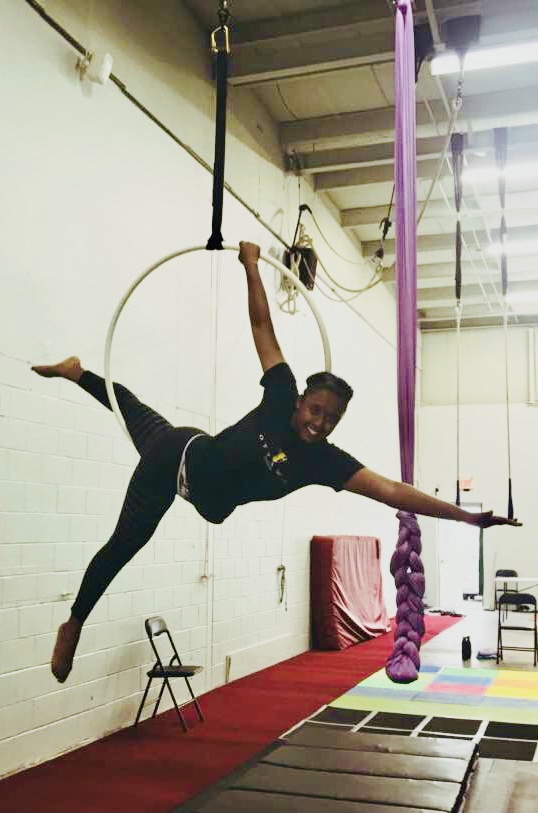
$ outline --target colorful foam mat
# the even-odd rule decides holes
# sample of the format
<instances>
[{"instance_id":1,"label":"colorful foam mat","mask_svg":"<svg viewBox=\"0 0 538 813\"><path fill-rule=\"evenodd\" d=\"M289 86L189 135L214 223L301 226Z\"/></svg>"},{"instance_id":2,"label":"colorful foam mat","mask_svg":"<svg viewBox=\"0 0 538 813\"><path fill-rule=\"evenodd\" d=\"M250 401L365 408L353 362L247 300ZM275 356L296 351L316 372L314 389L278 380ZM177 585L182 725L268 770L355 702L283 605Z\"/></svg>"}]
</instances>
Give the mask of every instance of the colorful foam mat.
<instances>
[{"instance_id":1,"label":"colorful foam mat","mask_svg":"<svg viewBox=\"0 0 538 813\"><path fill-rule=\"evenodd\" d=\"M309 720L316 723L353 727L356 731L401 734L405 732L414 737L450 737L471 740L479 744L480 756L487 757L538 761L538 672L530 671L442 667L427 665L422 667L417 682L400 685L391 682L383 670L374 673L337 699Z\"/></svg>"},{"instance_id":2,"label":"colorful foam mat","mask_svg":"<svg viewBox=\"0 0 538 813\"><path fill-rule=\"evenodd\" d=\"M394 684L386 675L384 669L371 675L329 705L336 708L360 709L402 712L425 715L441 715L463 718L475 716L477 719L511 723L538 723L538 672L517 670L443 667L426 665L421 668L417 681L409 684Z\"/></svg>"}]
</instances>

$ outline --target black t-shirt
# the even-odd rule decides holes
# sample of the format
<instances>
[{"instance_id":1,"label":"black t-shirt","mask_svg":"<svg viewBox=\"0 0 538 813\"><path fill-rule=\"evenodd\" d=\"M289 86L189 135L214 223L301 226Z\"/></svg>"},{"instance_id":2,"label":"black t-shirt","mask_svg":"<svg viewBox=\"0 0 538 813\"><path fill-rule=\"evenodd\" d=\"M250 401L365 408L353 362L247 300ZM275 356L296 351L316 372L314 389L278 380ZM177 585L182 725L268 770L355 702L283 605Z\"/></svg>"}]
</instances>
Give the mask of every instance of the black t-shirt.
<instances>
[{"instance_id":1,"label":"black t-shirt","mask_svg":"<svg viewBox=\"0 0 538 813\"><path fill-rule=\"evenodd\" d=\"M298 392L293 372L286 363L280 363L269 369L261 379L264 395L260 405L235 424L214 437L204 436L195 440L187 453L187 471L192 502L203 517L212 523L221 523L236 507L253 501L274 500L302 487L313 484L329 486L338 492L352 475L363 467L359 461L326 440L310 444L302 441L292 428L290 421L295 409Z\"/></svg>"}]
</instances>

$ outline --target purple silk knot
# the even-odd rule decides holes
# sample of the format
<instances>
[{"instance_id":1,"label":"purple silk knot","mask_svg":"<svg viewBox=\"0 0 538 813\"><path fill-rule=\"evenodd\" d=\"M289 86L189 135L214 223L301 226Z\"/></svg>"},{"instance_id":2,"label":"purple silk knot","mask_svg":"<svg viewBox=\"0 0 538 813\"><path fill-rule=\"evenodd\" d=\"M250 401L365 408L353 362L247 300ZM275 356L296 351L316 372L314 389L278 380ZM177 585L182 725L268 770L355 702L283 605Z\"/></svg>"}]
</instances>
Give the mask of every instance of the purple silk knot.
<instances>
[{"instance_id":1,"label":"purple silk knot","mask_svg":"<svg viewBox=\"0 0 538 813\"><path fill-rule=\"evenodd\" d=\"M422 563L417 552L421 550L420 529L415 515L405 512L397 512L400 523L398 543L391 562L391 568L397 584L397 603L395 639L393 651L386 664L386 673L394 682L407 683L417 679L420 666L419 652L425 629L423 618L423 598L425 590L425 582Z\"/></svg>"}]
</instances>

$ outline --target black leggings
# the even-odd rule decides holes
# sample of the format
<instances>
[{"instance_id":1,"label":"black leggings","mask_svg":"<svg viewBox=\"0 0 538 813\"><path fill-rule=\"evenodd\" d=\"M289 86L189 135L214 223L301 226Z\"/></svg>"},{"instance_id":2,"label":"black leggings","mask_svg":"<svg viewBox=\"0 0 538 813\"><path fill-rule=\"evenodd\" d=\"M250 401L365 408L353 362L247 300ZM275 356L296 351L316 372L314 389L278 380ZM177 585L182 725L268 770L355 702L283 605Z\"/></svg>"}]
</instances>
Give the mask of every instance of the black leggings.
<instances>
[{"instance_id":1,"label":"black leggings","mask_svg":"<svg viewBox=\"0 0 538 813\"><path fill-rule=\"evenodd\" d=\"M175 428L159 414L139 401L131 392L121 385L114 384L114 389L122 415L135 446L140 455L140 460L129 483L125 498L115 530L107 543L92 559L86 571L72 609L73 616L83 623L99 599L118 572L150 539L162 518L173 502L176 494L178 468L185 445L192 436L201 431L190 427ZM111 408L103 378L85 370L78 383L81 387L109 409Z\"/></svg>"}]
</instances>

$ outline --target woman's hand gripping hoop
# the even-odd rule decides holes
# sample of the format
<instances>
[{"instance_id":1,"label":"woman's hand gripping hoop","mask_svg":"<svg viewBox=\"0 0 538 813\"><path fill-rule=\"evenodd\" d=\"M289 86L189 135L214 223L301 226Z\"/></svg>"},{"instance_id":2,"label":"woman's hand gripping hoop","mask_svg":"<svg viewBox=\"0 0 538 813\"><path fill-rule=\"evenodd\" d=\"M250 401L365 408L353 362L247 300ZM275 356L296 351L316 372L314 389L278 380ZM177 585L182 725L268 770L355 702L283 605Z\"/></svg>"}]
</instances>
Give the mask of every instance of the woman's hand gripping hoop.
<instances>
[{"instance_id":1,"label":"woman's hand gripping hoop","mask_svg":"<svg viewBox=\"0 0 538 813\"><path fill-rule=\"evenodd\" d=\"M121 299L113 315L108 329L105 346L104 365L106 390L114 413L122 429L130 440L130 436L122 415L114 392L111 371L111 356L112 344L117 323L122 312L130 297L143 280L153 272L175 258L188 254L207 250L205 246L200 245L186 248L165 257L144 271L131 285ZM327 333L320 313L311 295L306 288L295 275L280 262L274 258L261 253L260 259L272 266L290 280L304 297L316 320L321 336L324 355L324 370L331 371L331 353ZM239 253L239 247L235 246L224 245L223 250Z\"/></svg>"}]
</instances>

